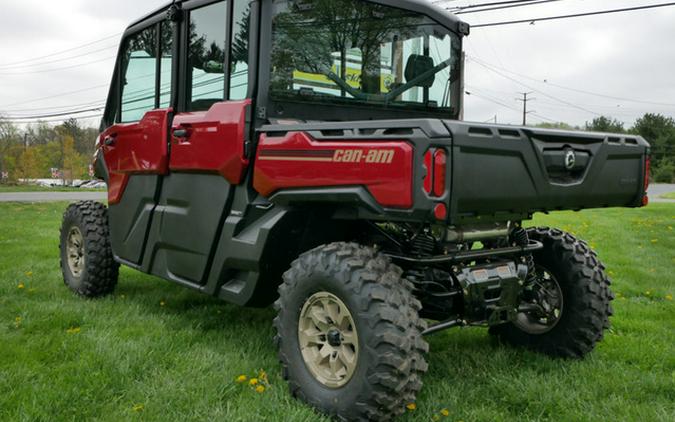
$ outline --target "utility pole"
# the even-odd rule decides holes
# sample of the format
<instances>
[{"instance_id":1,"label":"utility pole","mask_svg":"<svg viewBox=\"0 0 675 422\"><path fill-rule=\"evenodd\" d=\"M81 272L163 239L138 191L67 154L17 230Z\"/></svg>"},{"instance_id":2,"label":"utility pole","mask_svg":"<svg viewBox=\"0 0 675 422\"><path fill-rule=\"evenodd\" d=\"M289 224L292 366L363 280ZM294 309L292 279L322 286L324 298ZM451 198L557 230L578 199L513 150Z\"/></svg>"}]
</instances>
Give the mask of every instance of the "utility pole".
<instances>
[{"instance_id":1,"label":"utility pole","mask_svg":"<svg viewBox=\"0 0 675 422\"><path fill-rule=\"evenodd\" d=\"M528 111L527 106L528 101L532 101L536 99L537 98L528 98L529 95L533 94L533 92L522 92L524 93L519 93L524 97L522 98L518 98L515 100L523 102L523 119L522 123L525 127L527 123L527 114L533 113L536 111L532 110L533 111Z\"/></svg>"}]
</instances>

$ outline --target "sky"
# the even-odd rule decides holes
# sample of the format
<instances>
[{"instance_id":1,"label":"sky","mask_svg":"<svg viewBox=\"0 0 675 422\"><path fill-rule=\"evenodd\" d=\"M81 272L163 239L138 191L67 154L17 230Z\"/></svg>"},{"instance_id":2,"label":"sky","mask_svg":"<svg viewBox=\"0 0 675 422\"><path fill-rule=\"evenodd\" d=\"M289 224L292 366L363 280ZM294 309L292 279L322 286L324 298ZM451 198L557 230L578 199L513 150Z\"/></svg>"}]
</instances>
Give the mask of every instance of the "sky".
<instances>
[{"instance_id":1,"label":"sky","mask_svg":"<svg viewBox=\"0 0 675 422\"><path fill-rule=\"evenodd\" d=\"M522 103L516 100L524 92L532 92L528 108L536 113L528 114L528 123L561 121L580 126L601 114L622 120L627 127L647 111L675 115L675 7L534 23L472 29L464 44L466 55L465 82L465 120L518 124L522 122ZM101 106L106 98L115 56L122 31L133 20L165 4L167 0L58 0L1 0L3 20L0 30L0 113L11 116L29 116ZM464 14L459 17L472 25L491 22L570 14L666 2L666 0L558 0L539 5L488 12ZM456 6L491 2L495 0L446 0L439 5ZM82 120L86 125L98 126L99 117ZM99 112L93 111L79 116L89 116Z\"/></svg>"}]
</instances>

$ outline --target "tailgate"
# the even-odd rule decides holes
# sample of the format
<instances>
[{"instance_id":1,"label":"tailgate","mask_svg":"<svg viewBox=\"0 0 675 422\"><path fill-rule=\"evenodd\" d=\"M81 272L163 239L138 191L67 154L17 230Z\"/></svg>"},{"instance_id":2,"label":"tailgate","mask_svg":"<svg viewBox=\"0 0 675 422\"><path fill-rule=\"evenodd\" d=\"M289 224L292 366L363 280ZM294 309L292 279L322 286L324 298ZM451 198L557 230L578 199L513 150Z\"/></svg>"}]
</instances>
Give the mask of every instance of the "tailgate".
<instances>
[{"instance_id":1,"label":"tailgate","mask_svg":"<svg viewBox=\"0 0 675 422\"><path fill-rule=\"evenodd\" d=\"M526 128L446 121L446 125L452 134L452 188L450 205L452 214L459 217L535 212L541 211L621 206L634 207L643 205L646 160L650 145L639 136Z\"/></svg>"}]
</instances>

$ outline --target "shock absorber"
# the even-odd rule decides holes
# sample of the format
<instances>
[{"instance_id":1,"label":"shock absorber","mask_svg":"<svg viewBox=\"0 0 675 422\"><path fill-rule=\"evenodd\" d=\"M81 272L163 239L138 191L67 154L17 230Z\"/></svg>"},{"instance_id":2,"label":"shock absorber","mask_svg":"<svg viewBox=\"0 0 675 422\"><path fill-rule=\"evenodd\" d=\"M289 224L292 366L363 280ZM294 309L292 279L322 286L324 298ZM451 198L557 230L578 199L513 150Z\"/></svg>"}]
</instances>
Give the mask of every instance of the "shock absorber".
<instances>
[{"instance_id":1,"label":"shock absorber","mask_svg":"<svg viewBox=\"0 0 675 422\"><path fill-rule=\"evenodd\" d=\"M512 242L519 246L527 246L529 243L529 238L526 230L520 226L513 229L511 234L512 238ZM524 256L524 259L528 269L526 283L528 285L532 285L536 280L536 276L535 272L536 270L532 254L528 254Z\"/></svg>"},{"instance_id":2,"label":"shock absorber","mask_svg":"<svg viewBox=\"0 0 675 422\"><path fill-rule=\"evenodd\" d=\"M435 238L428 231L424 230L414 236L410 241L411 252L417 256L427 256L432 255L436 247L437 242Z\"/></svg>"}]
</instances>

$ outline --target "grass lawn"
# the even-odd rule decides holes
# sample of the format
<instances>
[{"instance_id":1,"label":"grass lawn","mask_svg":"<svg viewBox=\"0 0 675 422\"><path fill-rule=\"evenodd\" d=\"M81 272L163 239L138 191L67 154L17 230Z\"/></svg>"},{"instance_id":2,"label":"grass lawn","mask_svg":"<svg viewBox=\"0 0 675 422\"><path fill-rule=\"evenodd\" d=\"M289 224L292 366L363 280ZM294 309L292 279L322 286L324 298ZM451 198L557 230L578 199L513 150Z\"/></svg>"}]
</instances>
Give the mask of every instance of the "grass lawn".
<instances>
[{"instance_id":1,"label":"grass lawn","mask_svg":"<svg viewBox=\"0 0 675 422\"><path fill-rule=\"evenodd\" d=\"M667 193L660 195L661 198L667 199L671 199L675 200L675 192L671 192Z\"/></svg>"},{"instance_id":2,"label":"grass lawn","mask_svg":"<svg viewBox=\"0 0 675 422\"><path fill-rule=\"evenodd\" d=\"M240 308L125 268L115 295L101 300L84 300L74 296L62 283L58 262L58 228L65 203L23 205L0 203L0 417L0 421L118 420L179 421L190 420L253 421L325 421L306 406L291 398L282 379L271 339L273 311ZM607 265L615 294L613 327L599 347L583 361L558 360L496 344L483 328L452 329L430 337L429 371L415 411L409 411L403 420L429 421L443 409L449 409L450 416L441 420L486 421L554 420L559 421L675 420L675 257L675 204L654 204L644 209L617 209L559 213L536 218L535 224L559 226L587 239ZM262 369L268 372L270 385L263 394L234 381L240 374L255 375Z\"/></svg>"},{"instance_id":3,"label":"grass lawn","mask_svg":"<svg viewBox=\"0 0 675 422\"><path fill-rule=\"evenodd\" d=\"M66 192L89 191L105 191L105 189L71 187L65 186L47 187L35 185L29 185L22 184L18 185L0 185L0 193L30 192L41 192L45 191L50 192Z\"/></svg>"}]
</instances>

